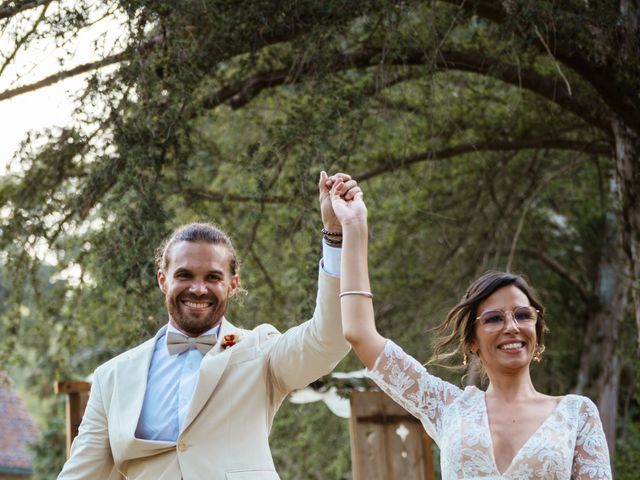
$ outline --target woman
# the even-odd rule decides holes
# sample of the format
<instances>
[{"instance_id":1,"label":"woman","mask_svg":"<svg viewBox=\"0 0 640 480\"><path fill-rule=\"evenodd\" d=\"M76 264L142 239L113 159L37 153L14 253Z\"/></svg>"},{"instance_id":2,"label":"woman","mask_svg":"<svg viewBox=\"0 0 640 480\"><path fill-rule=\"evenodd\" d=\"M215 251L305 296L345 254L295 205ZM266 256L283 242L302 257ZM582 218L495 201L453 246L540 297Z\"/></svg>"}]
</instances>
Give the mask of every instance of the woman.
<instances>
[{"instance_id":1,"label":"woman","mask_svg":"<svg viewBox=\"0 0 640 480\"><path fill-rule=\"evenodd\" d=\"M341 223L343 232L341 289L342 319L344 335L368 370L368 375L391 397L420 420L441 451L442 479L498 478L513 479L612 479L608 451L597 409L588 398L576 395L553 397L536 392L530 377L530 363L543 352L544 310L525 280L520 276L497 272L487 273L474 282L457 305L452 309L443 325L452 332L438 343L441 349L457 342L457 351L465 356L477 355L490 381L486 393L470 385L463 390L432 375L417 361L402 351L397 345L381 336L376 330L367 268L367 211L360 192L353 198L340 198L346 186L339 180L331 189L332 206Z\"/></svg>"}]
</instances>

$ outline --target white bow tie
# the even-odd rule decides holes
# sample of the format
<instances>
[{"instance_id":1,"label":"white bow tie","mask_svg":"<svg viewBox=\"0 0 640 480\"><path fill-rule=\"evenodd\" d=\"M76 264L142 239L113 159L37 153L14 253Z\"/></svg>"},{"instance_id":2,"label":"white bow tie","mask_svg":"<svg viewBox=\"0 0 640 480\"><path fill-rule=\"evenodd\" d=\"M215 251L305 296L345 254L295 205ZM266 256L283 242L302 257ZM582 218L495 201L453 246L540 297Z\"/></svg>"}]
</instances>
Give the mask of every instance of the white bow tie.
<instances>
[{"instance_id":1,"label":"white bow tie","mask_svg":"<svg viewBox=\"0 0 640 480\"><path fill-rule=\"evenodd\" d=\"M180 354L191 348L196 348L205 355L216 343L217 339L216 334L202 335L198 337L189 337L177 332L168 332L167 337L167 347L170 355Z\"/></svg>"}]
</instances>

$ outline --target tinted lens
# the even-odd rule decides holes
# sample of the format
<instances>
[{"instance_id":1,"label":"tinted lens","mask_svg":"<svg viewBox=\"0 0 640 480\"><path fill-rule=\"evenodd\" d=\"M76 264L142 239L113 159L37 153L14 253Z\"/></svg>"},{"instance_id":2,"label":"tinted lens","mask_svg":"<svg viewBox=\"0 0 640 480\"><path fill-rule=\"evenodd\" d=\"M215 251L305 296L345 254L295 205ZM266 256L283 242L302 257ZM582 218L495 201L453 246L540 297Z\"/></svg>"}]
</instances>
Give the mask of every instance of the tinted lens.
<instances>
[{"instance_id":1,"label":"tinted lens","mask_svg":"<svg viewBox=\"0 0 640 480\"><path fill-rule=\"evenodd\" d=\"M480 324L489 328L501 328L504 323L504 313L499 311L491 311L483 313L480 319Z\"/></svg>"},{"instance_id":2,"label":"tinted lens","mask_svg":"<svg viewBox=\"0 0 640 480\"><path fill-rule=\"evenodd\" d=\"M532 307L520 307L514 310L514 317L517 322L522 322L529 323L537 321L537 314L536 310Z\"/></svg>"}]
</instances>

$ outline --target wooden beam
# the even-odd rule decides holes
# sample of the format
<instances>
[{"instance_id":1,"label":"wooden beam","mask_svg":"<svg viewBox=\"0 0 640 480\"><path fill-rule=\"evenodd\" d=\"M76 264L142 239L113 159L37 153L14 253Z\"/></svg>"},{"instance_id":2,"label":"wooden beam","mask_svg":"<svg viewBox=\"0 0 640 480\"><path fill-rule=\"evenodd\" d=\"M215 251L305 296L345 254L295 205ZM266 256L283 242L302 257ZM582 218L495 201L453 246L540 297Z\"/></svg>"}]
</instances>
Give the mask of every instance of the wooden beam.
<instances>
[{"instance_id":1,"label":"wooden beam","mask_svg":"<svg viewBox=\"0 0 640 480\"><path fill-rule=\"evenodd\" d=\"M89 395L91 384L83 381L58 381L54 383L54 392L57 394L66 394L66 436L67 456L69 455L73 441L78 434L78 430L85 410Z\"/></svg>"}]
</instances>

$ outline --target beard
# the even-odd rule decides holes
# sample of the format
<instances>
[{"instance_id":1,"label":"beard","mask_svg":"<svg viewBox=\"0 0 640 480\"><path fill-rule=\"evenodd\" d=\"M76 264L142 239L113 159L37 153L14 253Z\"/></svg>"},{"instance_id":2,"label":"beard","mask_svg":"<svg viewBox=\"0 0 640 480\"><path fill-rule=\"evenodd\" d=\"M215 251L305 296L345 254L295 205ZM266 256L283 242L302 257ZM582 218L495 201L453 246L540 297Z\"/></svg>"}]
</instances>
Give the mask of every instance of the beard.
<instances>
[{"instance_id":1,"label":"beard","mask_svg":"<svg viewBox=\"0 0 640 480\"><path fill-rule=\"evenodd\" d=\"M215 295L198 297L188 294L184 294L173 297L166 297L165 302L169 315L179 329L192 336L198 336L207 331L219 323L224 315L228 305L229 297L222 299L218 299ZM198 313L189 312L183 301L206 302L212 303L206 312Z\"/></svg>"}]
</instances>

